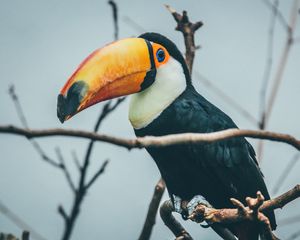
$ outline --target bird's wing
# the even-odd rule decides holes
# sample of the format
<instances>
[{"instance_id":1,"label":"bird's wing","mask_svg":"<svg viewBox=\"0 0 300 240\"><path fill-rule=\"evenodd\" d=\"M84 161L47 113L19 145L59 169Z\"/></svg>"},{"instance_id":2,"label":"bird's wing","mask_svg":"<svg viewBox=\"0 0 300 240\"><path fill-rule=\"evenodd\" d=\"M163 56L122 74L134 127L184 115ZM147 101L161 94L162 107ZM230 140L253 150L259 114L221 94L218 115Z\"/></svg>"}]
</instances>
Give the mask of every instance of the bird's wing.
<instances>
[{"instance_id":1,"label":"bird's wing","mask_svg":"<svg viewBox=\"0 0 300 240\"><path fill-rule=\"evenodd\" d=\"M206 144L190 145L189 148L190 161L195 161L193 166L197 166L219 184L221 189L225 189L227 196L236 198L245 203L245 198L249 196L254 198L259 189L267 200L270 198L261 172L258 165L253 148L244 138L239 137L213 143ZM187 132L199 132L204 133L218 131L230 128L237 128L234 122L224 113L201 96L199 95L191 98L178 101L176 108L180 111L177 111L176 118L182 119L178 123L183 124L177 128L182 129ZM275 227L275 218L273 214L270 219Z\"/></svg>"}]
</instances>

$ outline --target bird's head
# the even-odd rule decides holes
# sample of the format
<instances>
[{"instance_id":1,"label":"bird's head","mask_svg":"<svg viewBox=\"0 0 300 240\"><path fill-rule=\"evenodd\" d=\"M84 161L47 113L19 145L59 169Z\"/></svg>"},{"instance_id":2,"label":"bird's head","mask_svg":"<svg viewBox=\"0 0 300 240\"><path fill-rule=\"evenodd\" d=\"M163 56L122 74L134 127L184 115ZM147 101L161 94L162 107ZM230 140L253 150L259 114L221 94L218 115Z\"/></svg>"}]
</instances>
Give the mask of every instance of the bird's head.
<instances>
[{"instance_id":1,"label":"bird's head","mask_svg":"<svg viewBox=\"0 0 300 240\"><path fill-rule=\"evenodd\" d=\"M157 71L163 66L169 64L170 58L175 59L182 65L187 81L189 81L189 73L183 57L173 42L161 35L156 33L146 33L136 38L128 38L113 42L95 51L91 54L82 62L63 87L58 95L57 110L57 115L61 122L64 122L79 112L99 102L110 99L143 91L151 86L156 80Z\"/></svg>"}]
</instances>

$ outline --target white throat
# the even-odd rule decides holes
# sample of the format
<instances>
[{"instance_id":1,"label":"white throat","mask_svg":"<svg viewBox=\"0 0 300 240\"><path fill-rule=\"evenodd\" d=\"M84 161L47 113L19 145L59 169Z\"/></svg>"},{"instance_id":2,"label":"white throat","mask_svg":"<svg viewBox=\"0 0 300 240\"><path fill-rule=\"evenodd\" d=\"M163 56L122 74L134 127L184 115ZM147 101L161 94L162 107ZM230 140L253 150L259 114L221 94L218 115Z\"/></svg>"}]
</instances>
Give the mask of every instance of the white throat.
<instances>
[{"instance_id":1,"label":"white throat","mask_svg":"<svg viewBox=\"0 0 300 240\"><path fill-rule=\"evenodd\" d=\"M170 57L167 63L157 69L156 77L154 83L150 87L143 91L132 95L129 110L129 119L132 125L136 129L140 129L145 127L149 124L161 114L186 88L186 81L182 66L178 61L171 57Z\"/></svg>"}]
</instances>

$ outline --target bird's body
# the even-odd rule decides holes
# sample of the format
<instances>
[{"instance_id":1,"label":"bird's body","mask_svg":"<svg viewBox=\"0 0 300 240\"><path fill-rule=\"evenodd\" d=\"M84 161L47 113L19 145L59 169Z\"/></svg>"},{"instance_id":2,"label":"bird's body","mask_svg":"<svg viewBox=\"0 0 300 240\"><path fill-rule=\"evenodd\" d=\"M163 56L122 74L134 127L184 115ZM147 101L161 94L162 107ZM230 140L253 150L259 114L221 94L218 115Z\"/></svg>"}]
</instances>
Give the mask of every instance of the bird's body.
<instances>
[{"instance_id":1,"label":"bird's body","mask_svg":"<svg viewBox=\"0 0 300 240\"><path fill-rule=\"evenodd\" d=\"M198 93L193 87L189 72L184 59L174 43L160 34L146 33L133 40L127 39L109 45L102 50L98 50L89 57L72 76L63 89L58 99L58 116L62 122L87 107L101 101L123 95L135 93L132 97L129 112L129 118L137 136L160 136L179 133L207 133L237 127L232 119ZM261 192L266 199L270 198L255 156L254 150L245 138L240 137L213 143L187 144L157 148L146 148L158 166L162 177L165 181L172 201L176 197L189 202L194 196L201 195L212 205L216 208L233 208L230 198L236 198L245 204L246 197L256 197L257 190ZM246 225L233 225L228 227L241 239L257 239L259 231L258 225L245 223ZM271 211L266 213L269 218L272 228L276 228L275 214ZM128 56L134 47L131 43L136 45L137 56ZM114 72L108 67L116 63L120 72ZM100 66L97 72L95 66Z\"/></svg>"},{"instance_id":2,"label":"bird's body","mask_svg":"<svg viewBox=\"0 0 300 240\"><path fill-rule=\"evenodd\" d=\"M243 138L236 138L210 144L210 143L193 145L171 146L162 149L158 148L146 148L156 163L166 184L171 197L174 195L178 196L182 199L189 201L196 195L201 195L205 197L208 202L217 208L233 208L230 198L235 198L246 204L245 197L255 197L258 190L261 191L266 199L270 198L260 170L255 157L255 153L251 145ZM135 130L136 135L140 137L149 135L154 136L160 136L179 133L206 133L218 131L231 128L237 128L234 122L227 115L204 98L190 85L177 99L162 112L160 116L147 126L141 129ZM272 226L276 226L274 214L270 213L269 215Z\"/></svg>"}]
</instances>

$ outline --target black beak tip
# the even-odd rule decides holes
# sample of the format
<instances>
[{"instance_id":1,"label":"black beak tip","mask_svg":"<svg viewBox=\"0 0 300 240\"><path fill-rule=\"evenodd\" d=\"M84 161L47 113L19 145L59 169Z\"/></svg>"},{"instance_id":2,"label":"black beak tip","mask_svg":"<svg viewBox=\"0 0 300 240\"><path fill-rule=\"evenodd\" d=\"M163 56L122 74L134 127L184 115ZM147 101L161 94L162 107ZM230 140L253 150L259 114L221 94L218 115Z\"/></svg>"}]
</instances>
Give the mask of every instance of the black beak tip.
<instances>
[{"instance_id":1,"label":"black beak tip","mask_svg":"<svg viewBox=\"0 0 300 240\"><path fill-rule=\"evenodd\" d=\"M83 81L78 81L72 84L65 97L63 94L59 94L57 100L57 116L59 119L62 124L67 118L67 117L75 115L83 97L87 91L88 87L88 85Z\"/></svg>"},{"instance_id":2,"label":"black beak tip","mask_svg":"<svg viewBox=\"0 0 300 240\"><path fill-rule=\"evenodd\" d=\"M57 100L57 116L61 123L64 123L66 116L66 114L64 110L65 108L65 101L66 103L64 96L61 94L59 94Z\"/></svg>"}]
</instances>

